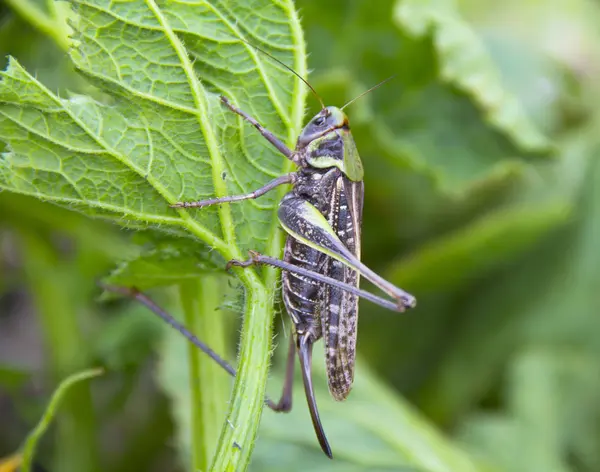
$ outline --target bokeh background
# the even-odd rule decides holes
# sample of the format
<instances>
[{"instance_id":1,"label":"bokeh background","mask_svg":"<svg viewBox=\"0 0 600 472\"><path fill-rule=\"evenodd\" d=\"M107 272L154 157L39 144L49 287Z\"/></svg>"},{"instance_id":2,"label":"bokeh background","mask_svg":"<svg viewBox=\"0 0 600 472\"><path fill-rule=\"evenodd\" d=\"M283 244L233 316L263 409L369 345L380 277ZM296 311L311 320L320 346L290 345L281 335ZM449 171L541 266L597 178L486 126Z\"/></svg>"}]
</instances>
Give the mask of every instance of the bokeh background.
<instances>
[{"instance_id":1,"label":"bokeh background","mask_svg":"<svg viewBox=\"0 0 600 472\"><path fill-rule=\"evenodd\" d=\"M318 449L300 390L293 413L286 416L265 412L251 470L473 470L523 472L600 472L600 133L600 3L586 0L433 0L425 1L297 0L309 52L310 81L328 103L339 105L392 74L394 79L347 109L365 168L363 259L370 267L418 297L418 309L403 316L361 302L357 387L346 404L335 404L328 396L317 360L318 403L337 459L329 462ZM42 414L52 392L66 375L100 364L109 371L101 378L72 389L39 447L38 460L49 472L185 470L186 389L183 362L186 347L141 307L120 299L99 304L96 281L136 249L134 233L25 196L2 192L0 202L0 458L15 451ZM53 91L87 90L84 79L73 70L66 55L62 13L37 0L0 1L0 62L11 54ZM235 283L217 275L216 284L231 283L231 295L217 301L228 321L229 346L234 349L238 332ZM428 457L426 447L436 448L434 456L459 456L472 465L448 468L434 461L416 466L411 456ZM274 393L279 389L282 340L268 389ZM171 291L164 289L153 294L177 312ZM274 323L280 330L284 313Z\"/></svg>"}]
</instances>

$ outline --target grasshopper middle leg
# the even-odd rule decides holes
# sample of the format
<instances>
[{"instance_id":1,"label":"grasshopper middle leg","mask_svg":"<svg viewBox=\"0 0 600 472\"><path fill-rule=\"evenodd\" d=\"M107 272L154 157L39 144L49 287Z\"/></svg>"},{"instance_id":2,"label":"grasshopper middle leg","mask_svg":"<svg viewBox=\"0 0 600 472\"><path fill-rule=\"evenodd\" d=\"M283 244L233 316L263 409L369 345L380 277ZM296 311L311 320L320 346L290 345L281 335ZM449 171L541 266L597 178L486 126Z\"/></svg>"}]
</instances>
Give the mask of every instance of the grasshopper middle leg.
<instances>
[{"instance_id":1,"label":"grasshopper middle leg","mask_svg":"<svg viewBox=\"0 0 600 472\"><path fill-rule=\"evenodd\" d=\"M239 201L251 199L255 199L267 193L280 185L289 184L295 184L297 177L297 173L289 173L276 178L272 180L264 186L252 192L245 194L221 197L191 202L179 202L169 205L174 208L200 208L212 205Z\"/></svg>"}]
</instances>

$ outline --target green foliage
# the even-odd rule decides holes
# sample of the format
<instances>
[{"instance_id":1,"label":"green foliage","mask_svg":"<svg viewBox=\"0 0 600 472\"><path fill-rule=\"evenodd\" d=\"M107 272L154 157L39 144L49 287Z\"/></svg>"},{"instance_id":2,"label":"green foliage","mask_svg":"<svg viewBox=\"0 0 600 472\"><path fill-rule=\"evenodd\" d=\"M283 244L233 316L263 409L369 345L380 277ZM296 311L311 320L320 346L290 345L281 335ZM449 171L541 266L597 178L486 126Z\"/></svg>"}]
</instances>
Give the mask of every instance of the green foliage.
<instances>
[{"instance_id":1,"label":"green foliage","mask_svg":"<svg viewBox=\"0 0 600 472\"><path fill-rule=\"evenodd\" d=\"M51 399L44 414L35 428L31 432L26 439L22 448L22 461L21 470L24 472L30 472L36 447L39 441L49 427L52 420L56 413L61 402L71 388L76 384L102 374L102 370L96 369L81 372L73 375L64 380L58 387Z\"/></svg>"},{"instance_id":2,"label":"green foliage","mask_svg":"<svg viewBox=\"0 0 600 472\"><path fill-rule=\"evenodd\" d=\"M182 470L276 470L531 471L544 470L593 472L600 467L599 371L600 327L596 314L600 261L600 174L598 162L600 6L583 0L522 1L382 0L297 1L199 2L78 0L71 3L11 0L0 11L0 52L12 56L0 78L0 184L1 292L7 299L23 292L27 309L7 303L7 318L34 313L48 353L44 372L52 383L99 361L111 369L94 392L102 401L92 402L89 387L79 387L57 416L56 440L40 448L39 458L61 472L150 470L177 463ZM281 191L251 201L201 210L169 208L172 202L248 192L291 168L252 128L221 106L217 95L223 94L292 146L304 120L306 89L290 72L238 39L250 40L305 76L309 62L312 83L327 104L340 105L392 74L395 78L347 109L365 169L363 256L368 265L418 297L418 308L404 317L362 303L356 385L348 401L338 405L327 395L321 356L315 355L315 385L323 420L336 460L326 460L315 440L300 385L296 385L294 411L287 416L265 411L259 435L278 287L274 270L236 271L244 291L221 271L229 258L245 258L248 248L278 256L283 241L273 213ZM95 278L149 290L175 284L177 290L152 293L239 371L234 381L173 331L167 334L145 309L114 298L99 306ZM0 454L14 450L25 434L19 423L34 424L44 410L21 395L36 370L19 361L22 351L0 348L0 394L9 397L16 413L0 437ZM110 424L127 431L115 453L98 449L112 433ZM268 392L276 398L281 382L280 357L276 354ZM142 375L153 357L158 363L152 389ZM237 362L233 362L239 335L229 310L242 319ZM10 338L0 317L0 347Z\"/></svg>"}]
</instances>

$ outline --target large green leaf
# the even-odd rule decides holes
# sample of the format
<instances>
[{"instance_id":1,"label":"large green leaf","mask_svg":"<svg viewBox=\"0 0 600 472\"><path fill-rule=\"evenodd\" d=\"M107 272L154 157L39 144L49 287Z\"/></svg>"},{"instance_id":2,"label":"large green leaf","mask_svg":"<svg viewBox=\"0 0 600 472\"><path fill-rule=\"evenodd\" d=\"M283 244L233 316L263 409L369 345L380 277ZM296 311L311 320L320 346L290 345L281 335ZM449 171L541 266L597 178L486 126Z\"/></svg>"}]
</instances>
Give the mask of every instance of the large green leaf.
<instances>
[{"instance_id":1,"label":"large green leaf","mask_svg":"<svg viewBox=\"0 0 600 472\"><path fill-rule=\"evenodd\" d=\"M214 22L215 13L186 15L195 19L196 24L181 25L175 20L185 12L154 11L140 12L131 7L112 7L82 3L78 9L80 19L76 36L79 46L72 55L75 65L95 83L115 97L107 105L88 97L58 98L13 61L3 77L0 93L2 103L2 138L12 149L3 159L1 183L5 188L59 202L126 224L149 224L186 229L225 253L234 253L227 244L237 238L243 247L262 240L264 245L272 228L270 202L244 206L232 216L229 207L192 212L171 210L168 203L248 190L282 170L282 159L229 113L224 112L215 93L223 93L290 142L299 126L301 102L282 89L293 92L295 82L245 44L236 39L242 32ZM292 52L284 49L279 58L294 63ZM278 41L292 42L291 32L283 31ZM202 21L216 28L209 35ZM196 32L201 30L206 37L202 43ZM211 54L211 47L218 47L219 55ZM261 39L246 33L252 41ZM124 36L114 43L114 35Z\"/></svg>"},{"instance_id":2,"label":"large green leaf","mask_svg":"<svg viewBox=\"0 0 600 472\"><path fill-rule=\"evenodd\" d=\"M0 139L6 143L7 151L0 160L0 188L33 196L135 229L146 228L171 234L193 236L179 241L174 259L185 253L195 259L203 253L193 248L198 239L218 252L224 259L243 258L250 247L277 255L282 245L274 214L277 192L256 202L198 210L168 208L171 203L250 191L290 167L250 126L221 106L218 94L223 94L291 145L300 129L306 95L299 81L289 72L241 40L256 44L304 75L306 71L303 37L292 3L261 0L233 5L217 2L197 4L175 2L84 0L74 2L73 36L70 57L74 65L102 94L58 96L12 59L0 82ZM268 360L275 271L264 271L262 280L253 270L238 273L247 290L239 369L228 418L238 429L224 428L212 468L221 469L248 463L262 407ZM137 261L137 270L146 270L157 258ZM233 440L248 445L242 451L229 447ZM139 280L134 272L120 282Z\"/></svg>"},{"instance_id":3,"label":"large green leaf","mask_svg":"<svg viewBox=\"0 0 600 472\"><path fill-rule=\"evenodd\" d=\"M575 238L579 230L573 227L573 220L581 210L571 215L570 225L543 238L525 257L512 263L506 261L498 272L480 276L464 295L458 294L462 328L444 347L444 356L430 375L421 394L422 405L438 420L448 423L459 415L490 387L510 353L527 337L526 326L535 325L534 338L537 343L543 333L551 332L550 339L565 330L565 313L578 313L582 316L587 313L586 297L593 296L593 291L585 293L591 282L578 283L570 271L577 272L588 263L595 264L597 255L588 247L589 253L581 250L580 260L571 262L573 251L580 246ZM562 165L554 169L555 177L543 185L556 197L562 195L563 201L575 207L582 180L587 180L590 186L594 176L588 171L593 168L595 158L590 158L596 146L587 133L595 133L595 126L586 131L573 136L563 144L564 150ZM575 324L576 320L569 316L569 324ZM541 206L537 217L544 215ZM591 215L581 221L591 220Z\"/></svg>"}]
</instances>

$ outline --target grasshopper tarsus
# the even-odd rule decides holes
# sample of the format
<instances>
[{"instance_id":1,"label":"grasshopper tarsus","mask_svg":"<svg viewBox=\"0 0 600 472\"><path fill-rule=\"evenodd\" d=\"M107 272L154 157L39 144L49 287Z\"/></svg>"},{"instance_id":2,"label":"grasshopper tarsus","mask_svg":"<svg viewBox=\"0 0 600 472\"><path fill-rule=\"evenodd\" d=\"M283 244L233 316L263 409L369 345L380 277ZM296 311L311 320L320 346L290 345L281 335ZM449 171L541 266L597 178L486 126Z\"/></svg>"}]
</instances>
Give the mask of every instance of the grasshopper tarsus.
<instances>
[{"instance_id":1,"label":"grasshopper tarsus","mask_svg":"<svg viewBox=\"0 0 600 472\"><path fill-rule=\"evenodd\" d=\"M292 399L281 399L276 403L269 398L265 398L265 403L271 410L275 412L288 413L292 408Z\"/></svg>"},{"instance_id":2,"label":"grasshopper tarsus","mask_svg":"<svg viewBox=\"0 0 600 472\"><path fill-rule=\"evenodd\" d=\"M415 297L411 295L407 294L401 298L401 303L407 308L415 308L417 304L417 301Z\"/></svg>"},{"instance_id":3,"label":"grasshopper tarsus","mask_svg":"<svg viewBox=\"0 0 600 472\"><path fill-rule=\"evenodd\" d=\"M248 250L250 257L246 260L242 261L234 259L227 262L226 267L226 272L233 266L245 268L262 263L260 259L262 255L256 251L252 250Z\"/></svg>"},{"instance_id":4,"label":"grasshopper tarsus","mask_svg":"<svg viewBox=\"0 0 600 472\"><path fill-rule=\"evenodd\" d=\"M237 267L246 268L256 264L256 262L253 258L249 258L249 259L243 261L234 259L227 262L227 263L224 270L228 272L231 268L232 267Z\"/></svg>"},{"instance_id":5,"label":"grasshopper tarsus","mask_svg":"<svg viewBox=\"0 0 600 472\"><path fill-rule=\"evenodd\" d=\"M191 202L177 202L173 204L169 205L169 207L174 208L201 208L214 203L206 203L216 199L212 199L210 200L199 201Z\"/></svg>"}]
</instances>

